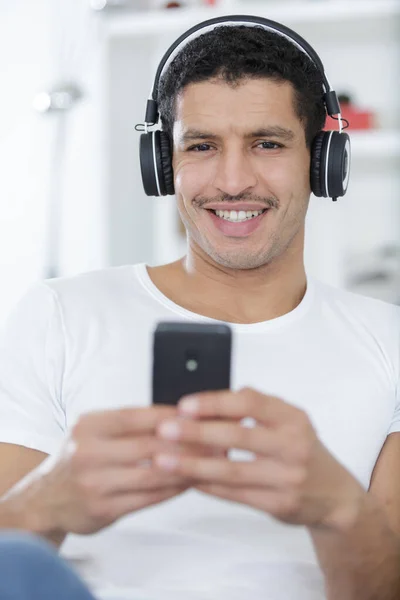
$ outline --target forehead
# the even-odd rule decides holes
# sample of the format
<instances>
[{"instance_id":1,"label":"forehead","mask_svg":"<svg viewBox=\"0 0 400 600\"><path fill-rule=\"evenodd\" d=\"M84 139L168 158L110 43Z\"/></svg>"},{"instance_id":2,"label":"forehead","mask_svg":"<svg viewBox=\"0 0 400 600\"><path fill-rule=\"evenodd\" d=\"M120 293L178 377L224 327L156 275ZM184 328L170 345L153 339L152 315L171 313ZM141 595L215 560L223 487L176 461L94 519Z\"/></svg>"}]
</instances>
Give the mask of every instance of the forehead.
<instances>
[{"instance_id":1,"label":"forehead","mask_svg":"<svg viewBox=\"0 0 400 600\"><path fill-rule=\"evenodd\" d=\"M204 82L189 84L179 95L176 102L175 121L175 127L181 132L190 127L213 129L213 131L231 129L247 131L251 127L270 123L279 124L301 134L304 130L302 124L296 114L294 106L294 91L290 82L277 82L270 79L246 79L233 86L221 80L209 80Z\"/></svg>"}]
</instances>

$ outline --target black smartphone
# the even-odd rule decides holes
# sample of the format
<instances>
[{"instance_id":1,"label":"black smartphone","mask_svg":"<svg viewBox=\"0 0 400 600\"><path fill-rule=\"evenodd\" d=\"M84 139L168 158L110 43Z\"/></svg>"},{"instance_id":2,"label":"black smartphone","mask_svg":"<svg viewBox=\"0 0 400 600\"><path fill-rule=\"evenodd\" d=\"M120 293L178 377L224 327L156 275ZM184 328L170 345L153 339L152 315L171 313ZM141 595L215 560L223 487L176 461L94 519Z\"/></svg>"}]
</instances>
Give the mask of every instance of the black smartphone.
<instances>
[{"instance_id":1,"label":"black smartphone","mask_svg":"<svg viewBox=\"0 0 400 600\"><path fill-rule=\"evenodd\" d=\"M152 404L176 405L182 396L203 391L230 389L232 335L229 325L222 324L175 322L160 322L154 332L153 355L152 391Z\"/></svg>"}]
</instances>

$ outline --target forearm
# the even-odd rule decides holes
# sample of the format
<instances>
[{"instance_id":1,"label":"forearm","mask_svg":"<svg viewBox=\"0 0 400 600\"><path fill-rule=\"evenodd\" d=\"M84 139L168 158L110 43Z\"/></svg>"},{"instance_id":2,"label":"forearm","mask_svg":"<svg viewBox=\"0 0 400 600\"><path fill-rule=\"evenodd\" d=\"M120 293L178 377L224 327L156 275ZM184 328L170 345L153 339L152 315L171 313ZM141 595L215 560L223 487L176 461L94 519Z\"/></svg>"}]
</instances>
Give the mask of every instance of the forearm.
<instances>
[{"instance_id":1,"label":"forearm","mask_svg":"<svg viewBox=\"0 0 400 600\"><path fill-rule=\"evenodd\" d=\"M370 494L365 494L353 518L345 525L336 525L334 529L310 528L311 535L321 567L324 573L328 600L400 600L400 537L395 534L390 527L384 510Z\"/></svg>"},{"instance_id":2,"label":"forearm","mask_svg":"<svg viewBox=\"0 0 400 600\"><path fill-rule=\"evenodd\" d=\"M35 478L33 472L0 497L0 531L3 529L11 529L20 530L35 534L45 539L51 543L57 548L61 546L67 534L55 528L49 521L49 510L40 498L38 491L40 484L40 480Z\"/></svg>"},{"instance_id":3,"label":"forearm","mask_svg":"<svg viewBox=\"0 0 400 600\"><path fill-rule=\"evenodd\" d=\"M66 536L64 533L57 531L53 531L40 526L40 523L30 515L26 514L18 509L18 502L16 507L15 505L15 501L9 500L4 501L0 499L0 530L20 530L35 534L45 539L53 544L57 548L59 548L63 542Z\"/></svg>"}]
</instances>

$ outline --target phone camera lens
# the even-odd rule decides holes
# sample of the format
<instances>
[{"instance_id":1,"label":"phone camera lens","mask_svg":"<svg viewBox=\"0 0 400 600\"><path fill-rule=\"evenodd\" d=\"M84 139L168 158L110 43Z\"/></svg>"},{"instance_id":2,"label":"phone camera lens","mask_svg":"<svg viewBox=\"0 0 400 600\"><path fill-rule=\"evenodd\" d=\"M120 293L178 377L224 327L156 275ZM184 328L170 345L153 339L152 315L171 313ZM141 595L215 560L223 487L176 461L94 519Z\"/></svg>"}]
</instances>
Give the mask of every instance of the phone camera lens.
<instances>
[{"instance_id":1,"label":"phone camera lens","mask_svg":"<svg viewBox=\"0 0 400 600\"><path fill-rule=\"evenodd\" d=\"M191 372L196 371L198 367L198 362L194 359L190 359L186 361L186 369Z\"/></svg>"}]
</instances>

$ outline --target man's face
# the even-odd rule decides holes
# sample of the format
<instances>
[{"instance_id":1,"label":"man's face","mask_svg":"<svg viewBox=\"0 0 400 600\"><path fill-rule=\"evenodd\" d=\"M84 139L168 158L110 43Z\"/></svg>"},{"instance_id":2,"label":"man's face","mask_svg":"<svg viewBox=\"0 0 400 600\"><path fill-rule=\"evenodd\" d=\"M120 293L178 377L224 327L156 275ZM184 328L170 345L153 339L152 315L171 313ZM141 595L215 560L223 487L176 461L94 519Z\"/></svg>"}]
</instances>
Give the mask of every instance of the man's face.
<instances>
[{"instance_id":1,"label":"man's face","mask_svg":"<svg viewBox=\"0 0 400 600\"><path fill-rule=\"evenodd\" d=\"M177 99L173 138L174 142L173 166L179 213L186 228L190 245L199 252L203 252L217 264L232 269L253 269L269 263L291 249L301 251L305 217L310 195L310 153L306 146L304 127L294 112L293 89L289 82L282 83L263 78L244 80L235 88L220 80L212 80L188 85ZM260 216L254 216L255 211L265 210ZM213 210L225 212L218 215Z\"/></svg>"}]
</instances>

